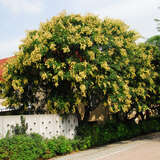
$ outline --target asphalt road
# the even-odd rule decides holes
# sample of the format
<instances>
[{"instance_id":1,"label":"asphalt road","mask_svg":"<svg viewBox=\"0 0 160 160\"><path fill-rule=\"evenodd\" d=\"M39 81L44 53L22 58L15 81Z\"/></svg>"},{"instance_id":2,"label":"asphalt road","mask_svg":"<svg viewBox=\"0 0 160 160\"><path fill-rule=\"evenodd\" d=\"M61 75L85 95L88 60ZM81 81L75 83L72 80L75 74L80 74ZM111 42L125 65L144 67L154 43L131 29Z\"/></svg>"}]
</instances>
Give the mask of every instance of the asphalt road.
<instances>
[{"instance_id":1,"label":"asphalt road","mask_svg":"<svg viewBox=\"0 0 160 160\"><path fill-rule=\"evenodd\" d=\"M64 156L54 158L51 160L160 160L160 132L156 133L154 133L136 138L127 141L123 141L116 143L112 144L101 147L96 148L83 151Z\"/></svg>"}]
</instances>

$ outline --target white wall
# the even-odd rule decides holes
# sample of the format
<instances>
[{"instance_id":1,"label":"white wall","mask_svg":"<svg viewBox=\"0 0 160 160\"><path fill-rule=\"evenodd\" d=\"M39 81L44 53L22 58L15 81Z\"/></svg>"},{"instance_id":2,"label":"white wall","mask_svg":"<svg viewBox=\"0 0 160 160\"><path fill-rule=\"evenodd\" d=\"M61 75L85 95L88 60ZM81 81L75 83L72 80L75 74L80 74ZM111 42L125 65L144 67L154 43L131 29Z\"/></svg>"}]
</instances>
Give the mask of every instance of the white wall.
<instances>
[{"instance_id":1,"label":"white wall","mask_svg":"<svg viewBox=\"0 0 160 160\"><path fill-rule=\"evenodd\" d=\"M73 139L75 135L75 127L78 126L78 121L76 117L77 116L72 115L66 116L68 117L63 118L58 115L54 114L48 114L50 115L45 114L43 115L24 115L24 117L26 121L27 124L28 122L28 128L27 132L30 133L38 133L44 137L47 138L51 138L54 136L58 136L62 135L68 138ZM0 138L5 137L7 133L8 130L11 130L11 125L21 124L20 123L20 115L12 115L10 116L0 116Z\"/></svg>"}]
</instances>

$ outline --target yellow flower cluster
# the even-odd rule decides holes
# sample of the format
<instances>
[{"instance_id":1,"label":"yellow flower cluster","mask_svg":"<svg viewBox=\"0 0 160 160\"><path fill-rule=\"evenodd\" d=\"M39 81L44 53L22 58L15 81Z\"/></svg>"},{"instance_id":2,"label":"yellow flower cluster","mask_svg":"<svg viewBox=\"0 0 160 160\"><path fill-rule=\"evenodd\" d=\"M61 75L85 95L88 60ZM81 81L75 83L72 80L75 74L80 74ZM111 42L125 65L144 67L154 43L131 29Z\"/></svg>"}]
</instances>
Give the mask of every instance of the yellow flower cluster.
<instances>
[{"instance_id":1,"label":"yellow flower cluster","mask_svg":"<svg viewBox=\"0 0 160 160\"><path fill-rule=\"evenodd\" d=\"M108 55L111 56L114 54L114 48L108 50Z\"/></svg>"},{"instance_id":2,"label":"yellow flower cluster","mask_svg":"<svg viewBox=\"0 0 160 160\"><path fill-rule=\"evenodd\" d=\"M4 106L8 106L9 104L9 103L8 99L7 99L3 101L2 104Z\"/></svg>"},{"instance_id":3,"label":"yellow flower cluster","mask_svg":"<svg viewBox=\"0 0 160 160\"><path fill-rule=\"evenodd\" d=\"M63 76L64 74L62 70L58 72L58 76L60 76L63 81Z\"/></svg>"},{"instance_id":4,"label":"yellow flower cluster","mask_svg":"<svg viewBox=\"0 0 160 160\"><path fill-rule=\"evenodd\" d=\"M122 109L124 113L125 112L129 112L128 111L130 107L130 105L123 105Z\"/></svg>"},{"instance_id":5,"label":"yellow flower cluster","mask_svg":"<svg viewBox=\"0 0 160 160\"><path fill-rule=\"evenodd\" d=\"M136 73L136 71L134 66L130 66L132 67L129 67L130 75L131 73L131 78L134 78L136 75L135 71Z\"/></svg>"},{"instance_id":6,"label":"yellow flower cluster","mask_svg":"<svg viewBox=\"0 0 160 160\"><path fill-rule=\"evenodd\" d=\"M58 87L59 85L58 80L58 76L62 77L60 78L63 79L63 71L59 71L58 73L60 74L58 75L59 74L55 75L51 78L55 81L54 82L55 87Z\"/></svg>"},{"instance_id":7,"label":"yellow flower cluster","mask_svg":"<svg viewBox=\"0 0 160 160\"><path fill-rule=\"evenodd\" d=\"M115 103L113 105L114 107L114 111L115 113L120 111L120 110L117 103Z\"/></svg>"},{"instance_id":8,"label":"yellow flower cluster","mask_svg":"<svg viewBox=\"0 0 160 160\"><path fill-rule=\"evenodd\" d=\"M130 61L128 60L130 59L126 58L124 63L127 65L128 65Z\"/></svg>"},{"instance_id":9,"label":"yellow flower cluster","mask_svg":"<svg viewBox=\"0 0 160 160\"><path fill-rule=\"evenodd\" d=\"M105 108L107 105L107 103L105 102L103 104Z\"/></svg>"},{"instance_id":10,"label":"yellow flower cluster","mask_svg":"<svg viewBox=\"0 0 160 160\"><path fill-rule=\"evenodd\" d=\"M108 62L103 62L101 65L101 67L105 69L107 71L111 70L110 69L110 68L107 63Z\"/></svg>"},{"instance_id":11,"label":"yellow flower cluster","mask_svg":"<svg viewBox=\"0 0 160 160\"><path fill-rule=\"evenodd\" d=\"M100 87L105 77L103 76L105 75L97 75L96 77L96 81L99 87Z\"/></svg>"},{"instance_id":12,"label":"yellow flower cluster","mask_svg":"<svg viewBox=\"0 0 160 160\"><path fill-rule=\"evenodd\" d=\"M92 65L92 71L98 71L98 68L94 65Z\"/></svg>"},{"instance_id":13,"label":"yellow flower cluster","mask_svg":"<svg viewBox=\"0 0 160 160\"><path fill-rule=\"evenodd\" d=\"M93 43L89 38L87 38L86 43L88 47L92 47Z\"/></svg>"},{"instance_id":14,"label":"yellow flower cluster","mask_svg":"<svg viewBox=\"0 0 160 160\"><path fill-rule=\"evenodd\" d=\"M79 72L80 77L84 79L86 78L86 73L84 71L80 71L82 72Z\"/></svg>"},{"instance_id":15,"label":"yellow flower cluster","mask_svg":"<svg viewBox=\"0 0 160 160\"><path fill-rule=\"evenodd\" d=\"M42 73L41 78L44 80L48 78L46 77L48 77L46 73L44 73L46 72Z\"/></svg>"},{"instance_id":16,"label":"yellow flower cluster","mask_svg":"<svg viewBox=\"0 0 160 160\"><path fill-rule=\"evenodd\" d=\"M75 77L76 82L81 82L82 81L82 77L81 77L77 74L74 76L72 77Z\"/></svg>"},{"instance_id":17,"label":"yellow flower cluster","mask_svg":"<svg viewBox=\"0 0 160 160\"><path fill-rule=\"evenodd\" d=\"M124 84L123 87L124 91L123 89L123 92L128 99L131 99L130 90L128 86L128 84Z\"/></svg>"},{"instance_id":18,"label":"yellow flower cluster","mask_svg":"<svg viewBox=\"0 0 160 160\"><path fill-rule=\"evenodd\" d=\"M59 83L57 81L55 84L55 87L58 87Z\"/></svg>"},{"instance_id":19,"label":"yellow flower cluster","mask_svg":"<svg viewBox=\"0 0 160 160\"><path fill-rule=\"evenodd\" d=\"M28 79L26 77L23 81L24 84L27 84L28 83Z\"/></svg>"},{"instance_id":20,"label":"yellow flower cluster","mask_svg":"<svg viewBox=\"0 0 160 160\"><path fill-rule=\"evenodd\" d=\"M95 53L92 51L88 51L88 55L90 56L90 60L95 60Z\"/></svg>"},{"instance_id":21,"label":"yellow flower cluster","mask_svg":"<svg viewBox=\"0 0 160 160\"><path fill-rule=\"evenodd\" d=\"M44 38L49 40L50 39L52 38L52 34L49 32L45 32L44 34Z\"/></svg>"},{"instance_id":22,"label":"yellow flower cluster","mask_svg":"<svg viewBox=\"0 0 160 160\"><path fill-rule=\"evenodd\" d=\"M83 34L85 33L87 35L91 35L91 31L92 32L90 28L91 27L86 26L82 28L80 33Z\"/></svg>"},{"instance_id":23,"label":"yellow flower cluster","mask_svg":"<svg viewBox=\"0 0 160 160\"><path fill-rule=\"evenodd\" d=\"M140 96L144 96L145 91L143 87L139 86L139 87L135 89L136 94Z\"/></svg>"},{"instance_id":24,"label":"yellow flower cluster","mask_svg":"<svg viewBox=\"0 0 160 160\"><path fill-rule=\"evenodd\" d=\"M21 80L13 80L12 82L12 86L14 90L20 92L18 93L23 94L24 90L21 84Z\"/></svg>"},{"instance_id":25,"label":"yellow flower cluster","mask_svg":"<svg viewBox=\"0 0 160 160\"><path fill-rule=\"evenodd\" d=\"M112 107L113 106L109 106L109 111L112 113L114 113L114 111Z\"/></svg>"},{"instance_id":26,"label":"yellow flower cluster","mask_svg":"<svg viewBox=\"0 0 160 160\"><path fill-rule=\"evenodd\" d=\"M63 47L63 52L65 53L69 53L70 51L69 47L67 45L64 49Z\"/></svg>"},{"instance_id":27,"label":"yellow flower cluster","mask_svg":"<svg viewBox=\"0 0 160 160\"><path fill-rule=\"evenodd\" d=\"M120 48L120 52L122 56L127 56L127 54L126 50L122 48L121 50Z\"/></svg>"},{"instance_id":28,"label":"yellow flower cluster","mask_svg":"<svg viewBox=\"0 0 160 160\"><path fill-rule=\"evenodd\" d=\"M94 41L98 44L102 44L104 38L105 37L101 35L97 35L96 37L95 35Z\"/></svg>"},{"instance_id":29,"label":"yellow flower cluster","mask_svg":"<svg viewBox=\"0 0 160 160\"><path fill-rule=\"evenodd\" d=\"M144 70L143 68L141 69L140 70L140 77L143 79L145 79L150 76L150 72L147 68L147 70Z\"/></svg>"},{"instance_id":30,"label":"yellow flower cluster","mask_svg":"<svg viewBox=\"0 0 160 160\"><path fill-rule=\"evenodd\" d=\"M36 47L34 51L32 51L30 59L31 59L31 62L36 62L40 60L41 60L42 55L41 54L40 48Z\"/></svg>"},{"instance_id":31,"label":"yellow flower cluster","mask_svg":"<svg viewBox=\"0 0 160 160\"><path fill-rule=\"evenodd\" d=\"M50 46L50 49L53 51L57 50L56 49L56 45L52 43Z\"/></svg>"},{"instance_id":32,"label":"yellow flower cluster","mask_svg":"<svg viewBox=\"0 0 160 160\"><path fill-rule=\"evenodd\" d=\"M75 104L78 105L81 103L81 99L78 97L77 96Z\"/></svg>"},{"instance_id":33,"label":"yellow flower cluster","mask_svg":"<svg viewBox=\"0 0 160 160\"><path fill-rule=\"evenodd\" d=\"M126 99L125 102L127 105L130 105L132 101L130 99Z\"/></svg>"},{"instance_id":34,"label":"yellow flower cluster","mask_svg":"<svg viewBox=\"0 0 160 160\"><path fill-rule=\"evenodd\" d=\"M53 76L53 79L56 83L58 80L58 75L54 75L56 76Z\"/></svg>"},{"instance_id":35,"label":"yellow flower cluster","mask_svg":"<svg viewBox=\"0 0 160 160\"><path fill-rule=\"evenodd\" d=\"M118 38L120 37L115 37L114 40L115 40L114 42L120 49L123 45L123 41ZM120 54L126 54L124 52Z\"/></svg>"},{"instance_id":36,"label":"yellow flower cluster","mask_svg":"<svg viewBox=\"0 0 160 160\"><path fill-rule=\"evenodd\" d=\"M82 96L86 97L86 86L83 84L80 85L80 91L81 89Z\"/></svg>"},{"instance_id":37,"label":"yellow flower cluster","mask_svg":"<svg viewBox=\"0 0 160 160\"><path fill-rule=\"evenodd\" d=\"M117 83L115 83L111 84L113 85L114 91L117 95L118 93L119 88L117 84Z\"/></svg>"},{"instance_id":38,"label":"yellow flower cluster","mask_svg":"<svg viewBox=\"0 0 160 160\"><path fill-rule=\"evenodd\" d=\"M34 84L37 85L38 85L38 80L34 80Z\"/></svg>"},{"instance_id":39,"label":"yellow flower cluster","mask_svg":"<svg viewBox=\"0 0 160 160\"><path fill-rule=\"evenodd\" d=\"M82 43L80 43L80 49L85 50L86 48L86 44Z\"/></svg>"},{"instance_id":40,"label":"yellow flower cluster","mask_svg":"<svg viewBox=\"0 0 160 160\"><path fill-rule=\"evenodd\" d=\"M109 97L108 96L107 102L108 106L111 106L112 104L111 98Z\"/></svg>"},{"instance_id":41,"label":"yellow flower cluster","mask_svg":"<svg viewBox=\"0 0 160 160\"><path fill-rule=\"evenodd\" d=\"M58 105L58 103L56 102L54 102L54 107L57 107Z\"/></svg>"}]
</instances>

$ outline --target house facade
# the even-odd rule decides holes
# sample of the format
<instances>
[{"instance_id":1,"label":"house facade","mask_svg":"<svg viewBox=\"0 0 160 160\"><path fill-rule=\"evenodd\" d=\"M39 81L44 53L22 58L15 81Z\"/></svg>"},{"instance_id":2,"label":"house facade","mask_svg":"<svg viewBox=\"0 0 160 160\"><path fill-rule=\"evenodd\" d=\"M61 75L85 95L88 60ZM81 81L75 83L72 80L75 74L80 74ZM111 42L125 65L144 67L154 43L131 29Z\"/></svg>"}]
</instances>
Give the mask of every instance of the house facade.
<instances>
[{"instance_id":1,"label":"house facade","mask_svg":"<svg viewBox=\"0 0 160 160\"><path fill-rule=\"evenodd\" d=\"M2 75L4 67L4 66L7 62L7 61L12 58L14 57L10 57L6 58L0 59L0 81L3 81ZM4 106L2 104L4 100L4 98L3 100L0 96L0 113L4 112L8 112L12 110L8 108L7 108Z\"/></svg>"}]
</instances>

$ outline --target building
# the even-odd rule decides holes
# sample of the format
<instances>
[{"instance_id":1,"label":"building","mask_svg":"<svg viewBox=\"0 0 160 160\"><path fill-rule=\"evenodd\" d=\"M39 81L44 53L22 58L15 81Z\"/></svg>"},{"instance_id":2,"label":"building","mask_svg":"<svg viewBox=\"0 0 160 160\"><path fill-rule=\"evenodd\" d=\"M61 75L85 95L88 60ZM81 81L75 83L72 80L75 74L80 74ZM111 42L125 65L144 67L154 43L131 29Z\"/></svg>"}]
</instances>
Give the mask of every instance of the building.
<instances>
[{"instance_id":1,"label":"building","mask_svg":"<svg viewBox=\"0 0 160 160\"><path fill-rule=\"evenodd\" d=\"M3 71L3 68L5 64L6 64L9 59L13 58L14 57L10 57L6 58L0 59L0 81L3 81L2 75ZM4 100L0 98L0 110L1 114L3 112L8 112L12 110L13 109L7 108L6 107L2 105L2 103Z\"/></svg>"}]
</instances>

